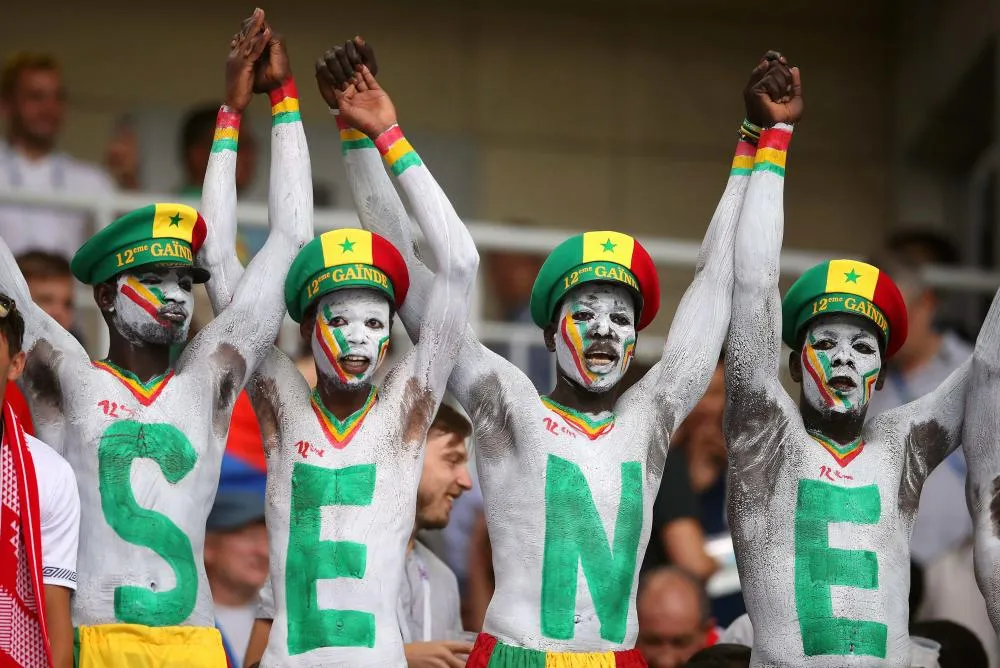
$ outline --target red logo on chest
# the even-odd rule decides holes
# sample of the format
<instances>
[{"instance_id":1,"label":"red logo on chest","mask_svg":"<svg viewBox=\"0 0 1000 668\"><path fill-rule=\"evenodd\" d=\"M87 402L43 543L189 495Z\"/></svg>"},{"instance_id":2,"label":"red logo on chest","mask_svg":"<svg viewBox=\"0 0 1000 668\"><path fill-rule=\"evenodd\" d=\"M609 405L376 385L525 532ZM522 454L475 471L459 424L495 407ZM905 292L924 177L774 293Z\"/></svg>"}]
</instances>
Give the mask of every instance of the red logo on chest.
<instances>
[{"instance_id":1,"label":"red logo on chest","mask_svg":"<svg viewBox=\"0 0 1000 668\"><path fill-rule=\"evenodd\" d=\"M578 435L571 429L563 425L548 417L544 417L543 421L546 431L554 435L567 435L575 439Z\"/></svg>"},{"instance_id":2,"label":"red logo on chest","mask_svg":"<svg viewBox=\"0 0 1000 668\"><path fill-rule=\"evenodd\" d=\"M839 470L835 470L828 466L821 466L819 477L824 478L830 481L845 480L854 480L853 476L848 475Z\"/></svg>"},{"instance_id":3,"label":"red logo on chest","mask_svg":"<svg viewBox=\"0 0 1000 668\"><path fill-rule=\"evenodd\" d=\"M97 405L106 416L116 419L129 419L135 417L135 411L127 406L116 402L105 399L97 402Z\"/></svg>"},{"instance_id":4,"label":"red logo on chest","mask_svg":"<svg viewBox=\"0 0 1000 668\"><path fill-rule=\"evenodd\" d=\"M324 450L313 445L309 441L301 440L296 443L296 449L301 457L306 458L311 453L315 454L320 457L324 457Z\"/></svg>"}]
</instances>

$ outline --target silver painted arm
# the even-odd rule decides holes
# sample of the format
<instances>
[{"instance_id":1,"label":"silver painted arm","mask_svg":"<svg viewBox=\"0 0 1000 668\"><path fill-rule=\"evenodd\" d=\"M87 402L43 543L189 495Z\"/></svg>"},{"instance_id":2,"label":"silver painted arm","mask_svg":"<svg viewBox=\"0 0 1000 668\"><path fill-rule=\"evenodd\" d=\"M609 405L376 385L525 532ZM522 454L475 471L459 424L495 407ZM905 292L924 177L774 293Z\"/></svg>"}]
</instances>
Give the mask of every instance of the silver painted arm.
<instances>
[{"instance_id":1,"label":"silver painted arm","mask_svg":"<svg viewBox=\"0 0 1000 668\"><path fill-rule=\"evenodd\" d=\"M685 292L674 316L661 359L623 398L621 404L626 407L652 402L669 434L674 431L704 394L714 372L729 327L733 293L734 253L737 225L749 182L755 146L741 139L737 144L729 179L704 238L692 283ZM664 454L668 445L663 442Z\"/></svg>"},{"instance_id":2,"label":"silver painted arm","mask_svg":"<svg viewBox=\"0 0 1000 668\"><path fill-rule=\"evenodd\" d=\"M212 364L219 372L219 391L223 393L222 404L231 407L239 391L246 383L250 375L271 349L284 317L284 281L291 262L302 247L311 239L313 207L310 161L299 111L282 111L272 114L272 155L269 194L270 233L264 246L254 258L238 283L230 303L186 348L178 366ZM294 101L297 110L297 94L290 80L272 94L272 109L276 109L276 95Z\"/></svg>"},{"instance_id":3,"label":"silver painted arm","mask_svg":"<svg viewBox=\"0 0 1000 668\"><path fill-rule=\"evenodd\" d=\"M351 190L362 227L386 238L400 251L406 261L410 276L410 292L398 314L412 341L420 341L422 320L427 312L435 274L429 270L418 255L411 231L409 215L384 168L378 151L365 134L341 124L341 146ZM461 334L461 347L458 353L459 364L451 369L448 388L465 408L473 413L480 408L490 412L502 410L500 406L537 394L526 375L515 366L481 344L470 327L464 324ZM445 198L439 187L424 178L427 187L440 193L438 197ZM444 207L454 215L450 205L438 204L434 205ZM456 220L452 224L462 224Z\"/></svg>"},{"instance_id":4,"label":"silver painted arm","mask_svg":"<svg viewBox=\"0 0 1000 668\"><path fill-rule=\"evenodd\" d=\"M727 400L727 444L732 449L736 443L754 443L754 438L734 438L735 435L747 436L746 431L760 416L777 413L787 415L796 413L795 405L780 384L779 367L782 316L778 284L780 252L784 226L783 203L785 154L793 129L789 125L779 124L762 133L739 220L735 243L732 312L725 361ZM772 150L763 152L765 146Z\"/></svg>"}]
</instances>

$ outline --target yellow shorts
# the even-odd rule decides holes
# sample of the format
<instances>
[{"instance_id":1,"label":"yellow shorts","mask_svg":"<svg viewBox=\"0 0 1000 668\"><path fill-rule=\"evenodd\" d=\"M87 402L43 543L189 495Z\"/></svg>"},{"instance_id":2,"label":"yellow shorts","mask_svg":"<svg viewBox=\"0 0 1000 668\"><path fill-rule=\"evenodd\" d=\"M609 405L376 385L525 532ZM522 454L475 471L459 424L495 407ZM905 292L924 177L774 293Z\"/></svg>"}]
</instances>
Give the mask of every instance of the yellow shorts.
<instances>
[{"instance_id":1,"label":"yellow shorts","mask_svg":"<svg viewBox=\"0 0 1000 668\"><path fill-rule=\"evenodd\" d=\"M152 627L130 624L110 624L91 626L81 626L76 629L75 646L75 667L80 668L226 668L227 662L220 632L215 628L182 626L166 627Z\"/></svg>"}]
</instances>

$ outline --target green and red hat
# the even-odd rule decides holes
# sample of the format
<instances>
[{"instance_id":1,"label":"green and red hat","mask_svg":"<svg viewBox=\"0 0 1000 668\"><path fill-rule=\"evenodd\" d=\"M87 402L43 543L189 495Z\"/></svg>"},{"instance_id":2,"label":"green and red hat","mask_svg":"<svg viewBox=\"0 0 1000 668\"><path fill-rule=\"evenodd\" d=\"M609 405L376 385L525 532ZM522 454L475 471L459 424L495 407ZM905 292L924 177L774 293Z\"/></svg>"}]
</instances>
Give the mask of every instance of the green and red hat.
<instances>
[{"instance_id":1,"label":"green and red hat","mask_svg":"<svg viewBox=\"0 0 1000 668\"><path fill-rule=\"evenodd\" d=\"M637 331L646 327L656 316L660 303L659 277L650 256L641 244L631 236L614 231L593 231L574 236L561 243L550 253L540 270L531 292L530 311L535 325L544 328L553 321L560 300L572 289L585 282L598 281L624 285L637 297Z\"/></svg>"},{"instance_id":2,"label":"green and red hat","mask_svg":"<svg viewBox=\"0 0 1000 668\"><path fill-rule=\"evenodd\" d=\"M875 324L882 337L887 359L892 357L904 343L907 336L908 323L906 306L899 289L889 276L874 266L860 261L839 259L822 263L807 270L789 289L782 302L782 339L790 347L795 348L798 335L808 322L818 316L839 312L853 314L867 319Z\"/></svg>"},{"instance_id":3,"label":"green and red hat","mask_svg":"<svg viewBox=\"0 0 1000 668\"><path fill-rule=\"evenodd\" d=\"M206 224L201 215L191 206L177 203L157 203L129 212L99 231L78 249L71 261L71 271L77 279L86 284L93 285L106 281L123 272L150 265L166 267L181 267L190 269L195 282L204 283L211 275L206 269L195 266L194 259L206 237Z\"/></svg>"},{"instance_id":4,"label":"green and red hat","mask_svg":"<svg viewBox=\"0 0 1000 668\"><path fill-rule=\"evenodd\" d=\"M304 246L291 265L285 283L285 300L289 316L299 323L309 306L317 299L333 291L346 288L372 288L385 294L398 310L404 302L409 286L408 269L399 251L383 237L365 230L353 228L342 228L323 233Z\"/></svg>"}]
</instances>

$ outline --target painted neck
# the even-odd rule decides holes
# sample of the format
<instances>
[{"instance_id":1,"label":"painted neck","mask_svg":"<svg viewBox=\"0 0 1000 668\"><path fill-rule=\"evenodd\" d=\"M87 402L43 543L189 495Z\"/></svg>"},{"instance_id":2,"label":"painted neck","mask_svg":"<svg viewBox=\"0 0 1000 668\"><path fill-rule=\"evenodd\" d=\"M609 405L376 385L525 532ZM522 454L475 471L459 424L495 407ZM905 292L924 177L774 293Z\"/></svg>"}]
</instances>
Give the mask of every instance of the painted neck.
<instances>
[{"instance_id":1,"label":"painted neck","mask_svg":"<svg viewBox=\"0 0 1000 668\"><path fill-rule=\"evenodd\" d=\"M122 369L129 371L144 382L166 373L170 367L171 346L148 343L140 345L134 344L125 339L114 327L110 327L110 345L107 360Z\"/></svg>"},{"instance_id":2,"label":"painted neck","mask_svg":"<svg viewBox=\"0 0 1000 668\"><path fill-rule=\"evenodd\" d=\"M806 430L811 433L817 433L833 440L842 445L848 445L854 443L860 438L867 410L867 405L856 412L846 413L824 413L816 409L808 402L803 393L800 397L800 411Z\"/></svg>"},{"instance_id":3,"label":"painted neck","mask_svg":"<svg viewBox=\"0 0 1000 668\"><path fill-rule=\"evenodd\" d=\"M362 383L355 386L348 386L332 381L329 377L318 374L317 388L321 402L328 411L339 420L344 420L360 409L368 399L372 388L371 383Z\"/></svg>"},{"instance_id":4,"label":"painted neck","mask_svg":"<svg viewBox=\"0 0 1000 668\"><path fill-rule=\"evenodd\" d=\"M617 385L605 392L592 392L585 389L567 377L561 370L557 370L557 379L555 388L548 396L554 401L567 407L583 413L592 414L598 414L613 410L618 398L619 391Z\"/></svg>"}]
</instances>

